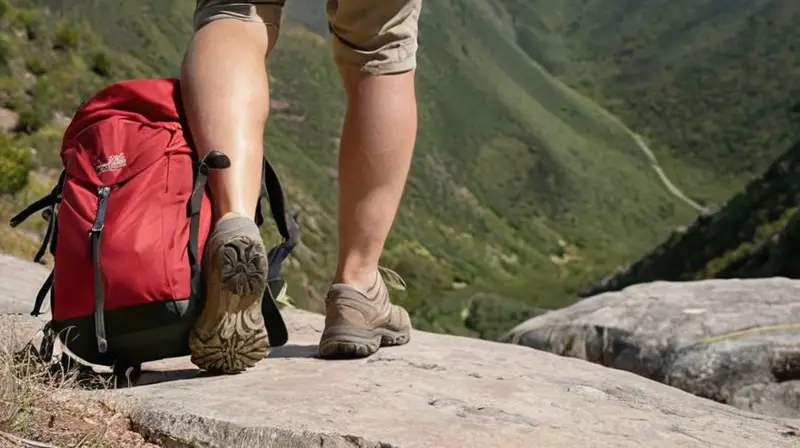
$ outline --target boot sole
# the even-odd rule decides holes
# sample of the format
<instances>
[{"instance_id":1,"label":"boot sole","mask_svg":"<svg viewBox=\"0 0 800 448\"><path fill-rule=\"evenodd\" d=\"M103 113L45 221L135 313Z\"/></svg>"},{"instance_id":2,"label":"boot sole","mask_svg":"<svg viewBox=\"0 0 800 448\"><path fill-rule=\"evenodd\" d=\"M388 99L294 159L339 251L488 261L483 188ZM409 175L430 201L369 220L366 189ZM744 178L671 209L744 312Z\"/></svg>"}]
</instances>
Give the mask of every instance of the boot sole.
<instances>
[{"instance_id":1,"label":"boot sole","mask_svg":"<svg viewBox=\"0 0 800 448\"><path fill-rule=\"evenodd\" d=\"M209 240L209 244L219 241L217 249L210 246L208 254L211 258L211 271L206 274L207 295L203 310L190 334L189 342L192 362L200 368L213 373L230 374L239 373L253 366L269 354L269 343L261 309L261 304L267 283L267 258L257 227L249 223L253 229L226 220L221 222Z\"/></svg>"}]
</instances>

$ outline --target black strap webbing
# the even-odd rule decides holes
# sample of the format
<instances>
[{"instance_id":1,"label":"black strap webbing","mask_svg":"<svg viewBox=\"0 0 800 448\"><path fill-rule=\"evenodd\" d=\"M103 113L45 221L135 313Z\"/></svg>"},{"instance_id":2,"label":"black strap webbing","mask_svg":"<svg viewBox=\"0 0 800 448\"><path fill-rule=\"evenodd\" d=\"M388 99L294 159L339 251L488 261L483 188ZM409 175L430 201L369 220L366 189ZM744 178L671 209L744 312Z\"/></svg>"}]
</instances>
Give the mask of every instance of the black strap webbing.
<instances>
[{"instance_id":1,"label":"black strap webbing","mask_svg":"<svg viewBox=\"0 0 800 448\"><path fill-rule=\"evenodd\" d=\"M95 334L98 346L98 352L102 354L107 351L107 341L104 317L104 296L101 266L100 265L100 249L101 235L102 231L91 232L91 244L94 278L94 314Z\"/></svg>"},{"instance_id":2,"label":"black strap webbing","mask_svg":"<svg viewBox=\"0 0 800 448\"><path fill-rule=\"evenodd\" d=\"M268 253L268 287L265 291L262 303L262 312L269 337L270 345L274 347L281 346L288 342L288 331L275 299L282 289L286 286L280 275L281 266L299 241L299 226L294 216L289 215L283 190L278 177L268 160L264 157L262 167L262 186L261 197L257 205L255 216L256 223L260 228L264 221L261 199L267 199L269 203L271 214L280 234L284 238L281 243L271 248Z\"/></svg>"},{"instance_id":3,"label":"black strap webbing","mask_svg":"<svg viewBox=\"0 0 800 448\"><path fill-rule=\"evenodd\" d=\"M62 170L58 181L53 189L50 193L29 205L12 218L9 223L11 227L17 227L28 218L35 213L42 210L53 207L61 201L61 192L66 175L66 171Z\"/></svg>"},{"instance_id":4,"label":"black strap webbing","mask_svg":"<svg viewBox=\"0 0 800 448\"><path fill-rule=\"evenodd\" d=\"M30 316L38 317L41 313L41 309L43 305L45 298L48 293L52 292L52 288L54 277L54 270L51 271L44 283L37 294L36 300L32 311Z\"/></svg>"},{"instance_id":5,"label":"black strap webbing","mask_svg":"<svg viewBox=\"0 0 800 448\"><path fill-rule=\"evenodd\" d=\"M47 219L47 225L46 232L41 245L33 259L37 263L41 263L49 245L50 252L54 252L54 246L52 243L56 228L56 223L57 219L56 212L56 205L55 203L43 212L43 216Z\"/></svg>"},{"instance_id":6,"label":"black strap webbing","mask_svg":"<svg viewBox=\"0 0 800 448\"><path fill-rule=\"evenodd\" d=\"M270 205L270 210L279 232L283 238L283 242L270 249L268 256L268 280L276 280L280 278L280 269L283 262L290 254L298 242L299 236L299 228L295 216L288 216L286 201L282 187L276 173L265 157L264 157L262 172L262 198L267 199ZM260 227L264 221L260 200L256 210L256 224Z\"/></svg>"},{"instance_id":7,"label":"black strap webbing","mask_svg":"<svg viewBox=\"0 0 800 448\"><path fill-rule=\"evenodd\" d=\"M98 352L102 354L106 353L108 345L104 320L105 315L104 308L104 286L102 278L102 273L100 261L100 249L102 234L104 227L109 195L111 192L111 188L107 186L102 186L97 189L98 197L97 211L93 225L90 231L91 251L93 266L94 282L94 311L95 331L98 347Z\"/></svg>"},{"instance_id":8,"label":"black strap webbing","mask_svg":"<svg viewBox=\"0 0 800 448\"><path fill-rule=\"evenodd\" d=\"M187 215L190 219L190 226L188 252L191 268L191 282L192 290L196 296L202 283L200 278L201 268L199 249L199 236L200 216L203 198L206 187L208 177L210 169L223 169L230 166L230 160L224 153L217 151L209 151L198 164L192 192L187 207Z\"/></svg>"},{"instance_id":9,"label":"black strap webbing","mask_svg":"<svg viewBox=\"0 0 800 448\"><path fill-rule=\"evenodd\" d=\"M48 222L45 235L39 248L33 259L36 263L41 263L44 256L47 250L53 255L55 255L58 230L57 208L62 199L62 192L66 176L66 170L62 170L56 184L50 193L29 205L10 220L10 225L14 227L18 226L35 213L41 211L44 219ZM52 296L54 276L54 271L51 270L50 274L38 292L31 315L38 316L41 314L41 308L48 293L51 293L51 304L52 302Z\"/></svg>"}]
</instances>

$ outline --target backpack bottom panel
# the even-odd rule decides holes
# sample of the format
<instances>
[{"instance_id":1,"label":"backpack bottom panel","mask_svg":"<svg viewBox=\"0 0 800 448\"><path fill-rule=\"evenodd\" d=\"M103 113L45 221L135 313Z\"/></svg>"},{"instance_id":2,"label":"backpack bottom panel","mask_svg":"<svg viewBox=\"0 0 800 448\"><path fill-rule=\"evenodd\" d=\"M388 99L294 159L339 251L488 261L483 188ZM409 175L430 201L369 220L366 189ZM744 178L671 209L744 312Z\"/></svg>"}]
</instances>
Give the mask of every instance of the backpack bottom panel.
<instances>
[{"instance_id":1,"label":"backpack bottom panel","mask_svg":"<svg viewBox=\"0 0 800 448\"><path fill-rule=\"evenodd\" d=\"M105 311L105 325L107 332L108 349L106 353L99 353L95 331L94 315L52 322L52 327L60 341L64 345L77 357L88 363L110 367L116 363L134 364L189 355L188 338L189 332L197 316L195 301L190 299L166 300Z\"/></svg>"}]
</instances>

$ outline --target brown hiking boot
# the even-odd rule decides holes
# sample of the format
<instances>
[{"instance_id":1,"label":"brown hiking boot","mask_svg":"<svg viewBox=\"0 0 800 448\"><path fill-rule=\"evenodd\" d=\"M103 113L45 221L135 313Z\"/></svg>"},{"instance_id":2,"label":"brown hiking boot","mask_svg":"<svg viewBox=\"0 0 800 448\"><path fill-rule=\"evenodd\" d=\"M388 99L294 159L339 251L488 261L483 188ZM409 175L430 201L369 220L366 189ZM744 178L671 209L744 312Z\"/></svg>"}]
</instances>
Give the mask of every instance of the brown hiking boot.
<instances>
[{"instance_id":1,"label":"brown hiking boot","mask_svg":"<svg viewBox=\"0 0 800 448\"><path fill-rule=\"evenodd\" d=\"M405 309L390 302L387 286L383 278L379 273L373 286L364 292L345 284L332 284L326 298L326 320L319 347L321 358L351 358L371 356L382 346L402 345L409 342L411 326L410 317ZM396 273L384 269L396 280L403 281Z\"/></svg>"},{"instance_id":2,"label":"brown hiking boot","mask_svg":"<svg viewBox=\"0 0 800 448\"><path fill-rule=\"evenodd\" d=\"M219 220L207 241L203 263L206 291L206 300L189 338L191 361L197 366L210 372L228 374L238 373L253 366L267 356L269 348L268 337L262 313L261 304L267 283L267 256L258 228L252 219L242 216L229 216Z\"/></svg>"}]
</instances>

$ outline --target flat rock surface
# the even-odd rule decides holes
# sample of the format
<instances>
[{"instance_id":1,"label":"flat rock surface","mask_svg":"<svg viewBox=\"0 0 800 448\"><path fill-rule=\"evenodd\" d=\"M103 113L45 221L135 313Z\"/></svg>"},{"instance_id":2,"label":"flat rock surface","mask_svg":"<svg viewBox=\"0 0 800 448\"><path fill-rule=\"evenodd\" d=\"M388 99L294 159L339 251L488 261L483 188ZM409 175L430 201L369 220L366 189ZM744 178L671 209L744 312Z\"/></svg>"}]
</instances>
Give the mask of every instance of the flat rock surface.
<instances>
[{"instance_id":1,"label":"flat rock surface","mask_svg":"<svg viewBox=\"0 0 800 448\"><path fill-rule=\"evenodd\" d=\"M767 415L800 418L800 281L781 278L740 280L710 280L680 283L657 282L629 287L619 292L610 292L588 298L566 308L533 318L511 330L503 340L565 356L580 358L603 365L636 373L703 397Z\"/></svg>"},{"instance_id":2,"label":"flat rock surface","mask_svg":"<svg viewBox=\"0 0 800 448\"><path fill-rule=\"evenodd\" d=\"M794 447L800 442L798 424L791 421L761 416L707 400L624 371L609 369L578 359L562 357L520 346L418 332L414 332L408 346L382 350L371 358L353 361L324 361L314 357L323 321L321 316L299 311L286 311L292 338L287 346L274 349L270 357L245 374L223 377L204 376L183 358L151 364L141 386L89 394L108 394L127 410L138 430L171 446L234 447L410 447L421 448L504 447ZM32 298L47 272L39 266L0 256L0 311L15 312L26 298ZM6 315L6 319L31 322L31 317Z\"/></svg>"}]
</instances>

